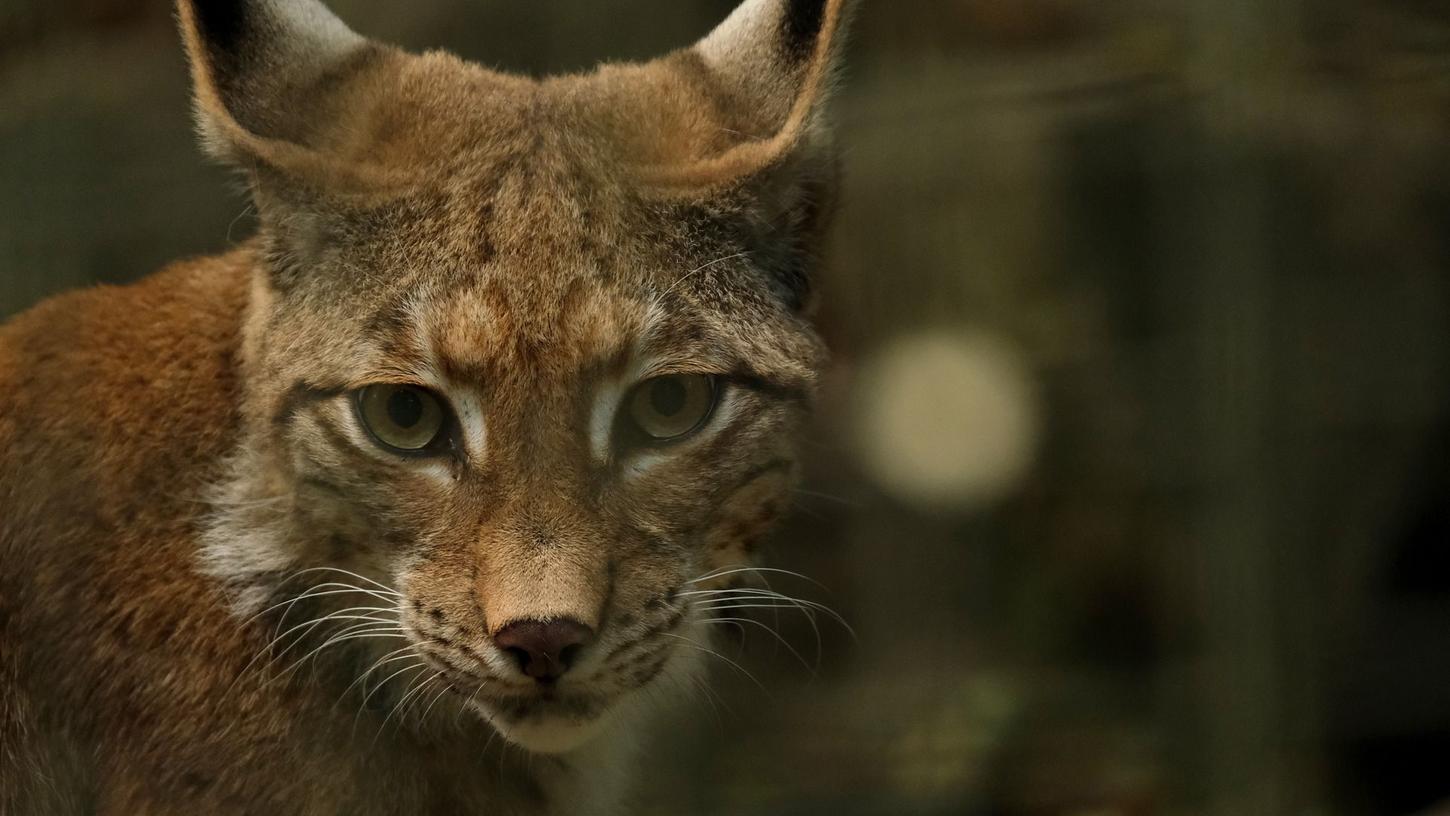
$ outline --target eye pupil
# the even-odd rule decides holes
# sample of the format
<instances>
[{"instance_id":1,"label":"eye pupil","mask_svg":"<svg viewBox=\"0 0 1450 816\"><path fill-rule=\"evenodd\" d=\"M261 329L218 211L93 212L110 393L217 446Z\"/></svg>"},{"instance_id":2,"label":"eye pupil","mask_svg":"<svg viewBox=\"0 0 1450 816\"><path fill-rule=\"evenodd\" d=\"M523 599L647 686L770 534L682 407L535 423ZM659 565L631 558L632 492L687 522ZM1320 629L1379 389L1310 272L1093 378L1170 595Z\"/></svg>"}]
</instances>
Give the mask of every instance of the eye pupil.
<instances>
[{"instance_id":1,"label":"eye pupil","mask_svg":"<svg viewBox=\"0 0 1450 816\"><path fill-rule=\"evenodd\" d=\"M699 428L710 415L715 402L715 388L712 376L697 374L669 374L648 380L636 387L629 398L628 416L634 427L647 438L659 442L682 438Z\"/></svg>"},{"instance_id":2,"label":"eye pupil","mask_svg":"<svg viewBox=\"0 0 1450 816\"><path fill-rule=\"evenodd\" d=\"M366 386L356 392L355 402L357 418L374 439L387 450L412 454L441 453L435 444L442 436L448 423L449 413L439 397L423 387L401 384L380 383Z\"/></svg>"},{"instance_id":3,"label":"eye pupil","mask_svg":"<svg viewBox=\"0 0 1450 816\"><path fill-rule=\"evenodd\" d=\"M388 417L397 427L405 429L414 428L422 418L424 411L423 401L417 392L411 389L399 388L392 393L387 402Z\"/></svg>"},{"instance_id":4,"label":"eye pupil","mask_svg":"<svg viewBox=\"0 0 1450 816\"><path fill-rule=\"evenodd\" d=\"M651 406L661 416L672 417L677 415L685 406L688 396L685 386L677 379L662 379L651 385L649 397Z\"/></svg>"}]
</instances>

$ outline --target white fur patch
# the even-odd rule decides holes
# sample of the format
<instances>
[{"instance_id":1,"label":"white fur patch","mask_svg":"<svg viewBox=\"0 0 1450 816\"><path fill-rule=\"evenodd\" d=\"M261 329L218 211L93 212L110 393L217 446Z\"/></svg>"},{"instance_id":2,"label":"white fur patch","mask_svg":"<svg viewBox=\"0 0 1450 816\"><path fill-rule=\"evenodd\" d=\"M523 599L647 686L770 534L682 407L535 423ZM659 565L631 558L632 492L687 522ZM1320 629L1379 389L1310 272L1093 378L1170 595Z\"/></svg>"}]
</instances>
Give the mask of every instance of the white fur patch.
<instances>
[{"instance_id":1,"label":"white fur patch","mask_svg":"<svg viewBox=\"0 0 1450 816\"><path fill-rule=\"evenodd\" d=\"M450 404L459 425L463 446L471 462L481 462L485 459L487 451L486 425L482 400L479 394L472 388L451 385L440 390Z\"/></svg>"}]
</instances>

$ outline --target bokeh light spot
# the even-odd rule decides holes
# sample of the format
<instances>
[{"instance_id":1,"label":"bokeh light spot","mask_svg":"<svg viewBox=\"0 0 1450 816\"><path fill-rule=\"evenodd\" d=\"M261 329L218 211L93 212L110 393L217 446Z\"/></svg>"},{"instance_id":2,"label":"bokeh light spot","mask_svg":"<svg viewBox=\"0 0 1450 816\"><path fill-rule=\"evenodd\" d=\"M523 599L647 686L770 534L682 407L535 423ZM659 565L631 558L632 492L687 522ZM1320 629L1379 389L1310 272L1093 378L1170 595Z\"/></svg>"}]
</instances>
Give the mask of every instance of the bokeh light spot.
<instances>
[{"instance_id":1,"label":"bokeh light spot","mask_svg":"<svg viewBox=\"0 0 1450 816\"><path fill-rule=\"evenodd\" d=\"M1040 434L1041 412L1032 376L1021 355L1005 340L988 334L937 330L909 335L891 343L866 361L855 389L856 443L864 468L881 487L904 501L934 509L968 509L1003 498L1018 486L1031 468Z\"/></svg>"}]
</instances>

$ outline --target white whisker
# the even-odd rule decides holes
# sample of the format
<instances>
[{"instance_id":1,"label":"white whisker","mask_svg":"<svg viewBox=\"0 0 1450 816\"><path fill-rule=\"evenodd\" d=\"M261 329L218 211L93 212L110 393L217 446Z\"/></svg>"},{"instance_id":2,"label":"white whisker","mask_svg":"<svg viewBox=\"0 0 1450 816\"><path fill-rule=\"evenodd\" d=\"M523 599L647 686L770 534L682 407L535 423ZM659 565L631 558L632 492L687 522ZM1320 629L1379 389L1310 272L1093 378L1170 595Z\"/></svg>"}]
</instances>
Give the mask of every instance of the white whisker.
<instances>
[{"instance_id":1,"label":"white whisker","mask_svg":"<svg viewBox=\"0 0 1450 816\"><path fill-rule=\"evenodd\" d=\"M694 268L677 279L663 292L661 296L669 294L682 283L700 272L722 263L739 258L745 257L751 254L749 251L742 251L733 254L718 258Z\"/></svg>"},{"instance_id":2,"label":"white whisker","mask_svg":"<svg viewBox=\"0 0 1450 816\"><path fill-rule=\"evenodd\" d=\"M690 648L696 649L719 659L734 668L748 678L764 692L767 696L771 696L769 690L752 674L737 662L715 651L700 645L690 638L665 632L662 636L682 641Z\"/></svg>"},{"instance_id":3,"label":"white whisker","mask_svg":"<svg viewBox=\"0 0 1450 816\"><path fill-rule=\"evenodd\" d=\"M407 666L392 673L370 691L365 694L359 709L359 716L372 696L387 685L392 680L402 674L409 671L414 671L420 668L426 668L427 664L420 659L415 663Z\"/></svg>"},{"instance_id":4,"label":"white whisker","mask_svg":"<svg viewBox=\"0 0 1450 816\"><path fill-rule=\"evenodd\" d=\"M779 632L768 626L763 622L749 618L733 617L710 617L701 620L706 623L726 623L734 625L741 631L743 640L745 631L742 624L751 624L763 629L770 634L783 646L815 677L818 673L820 656L818 651L816 666L812 666Z\"/></svg>"},{"instance_id":5,"label":"white whisker","mask_svg":"<svg viewBox=\"0 0 1450 816\"><path fill-rule=\"evenodd\" d=\"M361 682L363 686L363 691L367 689L366 680L375 672L387 664L401 660L418 657L413 652L414 647L411 642L406 645L386 653L374 662L347 686L339 696L334 708Z\"/></svg>"},{"instance_id":6,"label":"white whisker","mask_svg":"<svg viewBox=\"0 0 1450 816\"><path fill-rule=\"evenodd\" d=\"M370 624L355 624L333 635L305 655L295 661L285 670L278 674L276 678L284 678L311 659L329 647L348 641L367 638L393 638L406 639L404 631L401 627L391 628L367 628Z\"/></svg>"},{"instance_id":7,"label":"white whisker","mask_svg":"<svg viewBox=\"0 0 1450 816\"><path fill-rule=\"evenodd\" d=\"M779 602L774 608L784 608L781 604L795 607L806 613L819 612L825 615L843 627L856 640L856 633L843 616L830 607L818 602L798 598L769 590L759 589L738 589L736 590L714 590L692 591L680 594L687 595L699 594L706 596L706 600L695 602L700 608L711 608L720 604L738 601L756 601Z\"/></svg>"},{"instance_id":8,"label":"white whisker","mask_svg":"<svg viewBox=\"0 0 1450 816\"><path fill-rule=\"evenodd\" d=\"M284 606L289 609L282 616L283 621L293 605L304 600L340 594L365 593L384 600L392 600L373 592L344 584L329 583L314 586L298 596L281 601L254 614L242 622L244 626L265 615ZM323 592L316 591L328 587L347 587L342 589L329 589Z\"/></svg>"},{"instance_id":9,"label":"white whisker","mask_svg":"<svg viewBox=\"0 0 1450 816\"><path fill-rule=\"evenodd\" d=\"M369 583L395 597L402 597L402 593L390 587L375 580L351 571L335 567L323 566L303 569L293 574L297 576L314 572L334 572L349 576Z\"/></svg>"},{"instance_id":10,"label":"white whisker","mask_svg":"<svg viewBox=\"0 0 1450 816\"><path fill-rule=\"evenodd\" d=\"M817 664L819 664L823 649L823 642L815 615L813 610L798 603L747 603L727 600L711 603L696 604L696 608L707 613L723 613L735 610L758 609L768 609L776 611L783 609L797 610L801 612L811 627L816 641Z\"/></svg>"},{"instance_id":11,"label":"white whisker","mask_svg":"<svg viewBox=\"0 0 1450 816\"><path fill-rule=\"evenodd\" d=\"M685 582L689 584L699 583L710 580L716 580L731 575L743 573L759 573L779 574L801 579L828 591L827 587L814 579L799 572L778 568L746 566L725 567Z\"/></svg>"},{"instance_id":12,"label":"white whisker","mask_svg":"<svg viewBox=\"0 0 1450 816\"><path fill-rule=\"evenodd\" d=\"M441 669L409 690L395 704L380 726L378 733L374 739L374 744L395 715L400 715L406 703L427 688L429 684L442 675Z\"/></svg>"},{"instance_id":13,"label":"white whisker","mask_svg":"<svg viewBox=\"0 0 1450 816\"><path fill-rule=\"evenodd\" d=\"M318 626L343 613L364 611L387 612L394 611L377 607L350 607L313 620L305 621L273 636L242 669L227 690L227 695L234 691L236 686L264 657L271 656L264 665L271 666L281 659ZM274 653L275 647L297 630L306 629L279 653ZM376 618L370 616L363 618L380 623L396 623L396 620L389 618ZM279 620L278 627L284 622Z\"/></svg>"},{"instance_id":14,"label":"white whisker","mask_svg":"<svg viewBox=\"0 0 1450 816\"><path fill-rule=\"evenodd\" d=\"M424 709L419 719L420 723L426 723L429 715L432 709L443 696L445 696L452 687L450 683L445 680L441 688Z\"/></svg>"}]
</instances>

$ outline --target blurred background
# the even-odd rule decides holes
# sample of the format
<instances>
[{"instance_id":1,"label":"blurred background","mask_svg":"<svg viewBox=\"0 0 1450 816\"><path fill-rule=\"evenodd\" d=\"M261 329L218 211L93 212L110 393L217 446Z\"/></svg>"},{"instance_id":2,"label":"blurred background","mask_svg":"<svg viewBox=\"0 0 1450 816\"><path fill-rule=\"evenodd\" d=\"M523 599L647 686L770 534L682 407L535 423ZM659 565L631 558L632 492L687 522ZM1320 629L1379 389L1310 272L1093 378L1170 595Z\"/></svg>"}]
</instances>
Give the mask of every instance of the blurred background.
<instances>
[{"instance_id":1,"label":"blurred background","mask_svg":"<svg viewBox=\"0 0 1450 816\"><path fill-rule=\"evenodd\" d=\"M718 666L718 697L669 727L645 772L646 813L657 814L1385 815L1450 813L1450 143L1450 3L1427 0L866 0L860 15L837 108L847 173L820 319L838 357L809 446L810 477L772 548L772 565L813 575L825 588L782 576L775 586L838 608L858 635L821 619L820 641L802 616L782 614L778 626L803 662L755 627L724 649L767 689ZM177 257L222 250L254 229L235 179L194 148L185 68L166 0L0 0L0 318L67 287L130 281ZM333 7L359 31L415 48L442 46L498 68L538 73L653 55L693 41L729 12L734 0L334 0Z\"/></svg>"}]
</instances>

